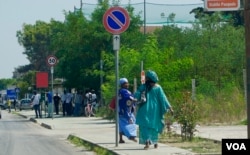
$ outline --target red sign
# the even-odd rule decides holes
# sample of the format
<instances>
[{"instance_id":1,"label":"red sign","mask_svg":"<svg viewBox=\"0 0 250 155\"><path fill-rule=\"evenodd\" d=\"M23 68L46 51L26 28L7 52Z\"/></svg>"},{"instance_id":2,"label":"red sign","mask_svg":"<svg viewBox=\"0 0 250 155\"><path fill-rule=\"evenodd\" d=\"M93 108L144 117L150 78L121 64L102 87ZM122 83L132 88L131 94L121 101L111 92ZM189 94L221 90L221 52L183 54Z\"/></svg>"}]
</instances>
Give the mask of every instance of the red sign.
<instances>
[{"instance_id":1,"label":"red sign","mask_svg":"<svg viewBox=\"0 0 250 155\"><path fill-rule=\"evenodd\" d=\"M204 5L205 3L205 10L208 11L224 11L239 10L240 6L240 0L205 0Z\"/></svg>"},{"instance_id":2,"label":"red sign","mask_svg":"<svg viewBox=\"0 0 250 155\"><path fill-rule=\"evenodd\" d=\"M46 72L37 72L36 75L36 87L39 88L48 88L48 73Z\"/></svg>"},{"instance_id":3,"label":"red sign","mask_svg":"<svg viewBox=\"0 0 250 155\"><path fill-rule=\"evenodd\" d=\"M117 35L125 31L129 26L130 22L130 18L128 13L124 8L115 6L117 7L112 7L106 11L104 15L103 16L103 24L106 30L111 33L115 35Z\"/></svg>"}]
</instances>

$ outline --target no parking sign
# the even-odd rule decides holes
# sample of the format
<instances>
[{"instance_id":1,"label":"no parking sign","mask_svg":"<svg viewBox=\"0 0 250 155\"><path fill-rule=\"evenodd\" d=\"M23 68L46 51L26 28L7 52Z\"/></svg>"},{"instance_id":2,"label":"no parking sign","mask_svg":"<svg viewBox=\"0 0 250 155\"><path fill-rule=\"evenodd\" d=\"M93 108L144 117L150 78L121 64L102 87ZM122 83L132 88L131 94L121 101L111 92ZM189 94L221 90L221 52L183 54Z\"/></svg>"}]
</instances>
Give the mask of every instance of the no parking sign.
<instances>
[{"instance_id":1,"label":"no parking sign","mask_svg":"<svg viewBox=\"0 0 250 155\"><path fill-rule=\"evenodd\" d=\"M111 33L115 35L117 35L125 31L129 27L130 21L129 15L127 11L124 8L116 6L114 7L112 7L106 11L103 17L103 24L106 30Z\"/></svg>"}]
</instances>

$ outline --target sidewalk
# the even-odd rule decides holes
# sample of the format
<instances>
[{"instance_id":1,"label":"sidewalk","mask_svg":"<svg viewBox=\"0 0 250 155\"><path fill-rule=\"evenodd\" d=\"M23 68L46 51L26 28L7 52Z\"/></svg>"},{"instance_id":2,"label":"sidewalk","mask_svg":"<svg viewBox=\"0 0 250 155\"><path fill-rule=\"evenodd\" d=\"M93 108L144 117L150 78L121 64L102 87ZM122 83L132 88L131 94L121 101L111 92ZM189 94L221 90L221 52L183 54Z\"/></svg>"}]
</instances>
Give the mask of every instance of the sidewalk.
<instances>
[{"instance_id":1,"label":"sidewalk","mask_svg":"<svg viewBox=\"0 0 250 155\"><path fill-rule=\"evenodd\" d=\"M115 129L116 128L115 123L103 119L95 117L63 117L60 115L54 115L54 118L44 118L34 119L34 111L19 111L18 114L34 122L39 124L44 127L50 129L55 130L58 132L62 132L70 136L73 136L79 138L88 143L94 144L111 151L115 154L120 155L150 155L154 154L161 155L192 155L193 153L187 150L179 148L169 146L165 144L159 144L158 149L154 149L152 145L149 150L143 150L144 145L140 145L128 140L125 136L124 139L127 142L124 144L120 144L116 147L116 143L115 136L116 138ZM219 141L223 138L247 138L247 126L210 126L208 127L199 127L197 128L199 132L195 134L200 137L212 139ZM180 129L176 128L176 132L178 133Z\"/></svg>"}]
</instances>

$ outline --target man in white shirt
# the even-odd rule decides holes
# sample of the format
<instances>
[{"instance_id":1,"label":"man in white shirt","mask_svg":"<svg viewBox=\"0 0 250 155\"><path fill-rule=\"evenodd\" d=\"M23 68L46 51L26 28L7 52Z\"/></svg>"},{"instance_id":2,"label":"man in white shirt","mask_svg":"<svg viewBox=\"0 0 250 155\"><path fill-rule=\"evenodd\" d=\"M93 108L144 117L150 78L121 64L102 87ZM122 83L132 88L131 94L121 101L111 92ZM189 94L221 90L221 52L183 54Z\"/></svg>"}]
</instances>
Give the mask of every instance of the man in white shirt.
<instances>
[{"instance_id":1,"label":"man in white shirt","mask_svg":"<svg viewBox=\"0 0 250 155\"><path fill-rule=\"evenodd\" d=\"M34 94L32 98L32 104L35 111L36 118L38 118L38 114L40 118L42 118L40 108L40 95L36 93L38 92L34 91Z\"/></svg>"},{"instance_id":2,"label":"man in white shirt","mask_svg":"<svg viewBox=\"0 0 250 155\"><path fill-rule=\"evenodd\" d=\"M72 115L72 103L73 95L71 94L71 90L69 89L66 95L66 98L65 103L67 115L70 116Z\"/></svg>"}]
</instances>

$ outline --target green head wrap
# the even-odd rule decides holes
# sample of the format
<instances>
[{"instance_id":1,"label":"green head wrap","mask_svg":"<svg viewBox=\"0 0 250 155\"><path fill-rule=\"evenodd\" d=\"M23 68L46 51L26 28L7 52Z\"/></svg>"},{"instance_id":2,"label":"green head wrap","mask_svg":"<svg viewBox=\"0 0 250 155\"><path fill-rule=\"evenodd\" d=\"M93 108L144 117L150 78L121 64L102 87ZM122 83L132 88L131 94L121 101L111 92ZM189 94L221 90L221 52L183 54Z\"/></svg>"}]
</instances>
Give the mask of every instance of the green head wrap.
<instances>
[{"instance_id":1,"label":"green head wrap","mask_svg":"<svg viewBox=\"0 0 250 155\"><path fill-rule=\"evenodd\" d=\"M157 82L159 81L157 74L153 71L149 70L146 72L146 77L147 77L152 80L152 81L156 83Z\"/></svg>"}]
</instances>

